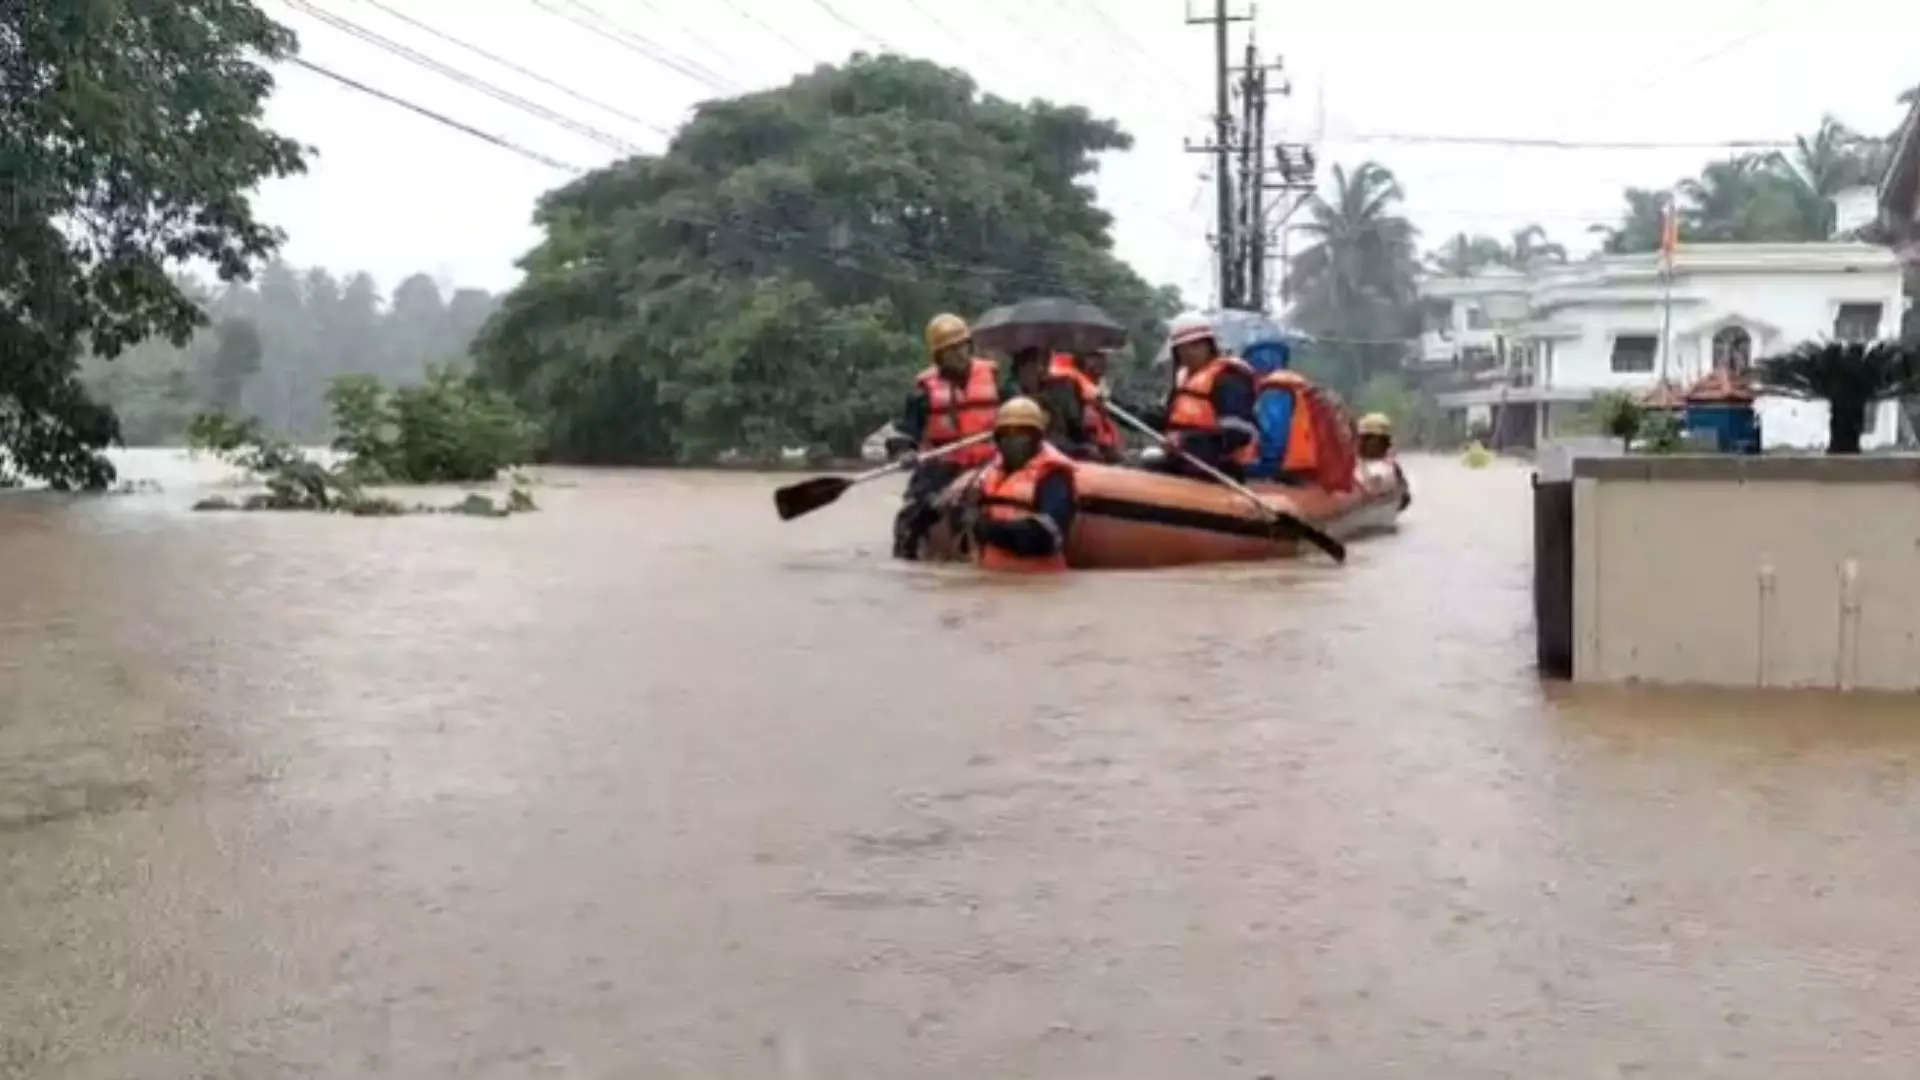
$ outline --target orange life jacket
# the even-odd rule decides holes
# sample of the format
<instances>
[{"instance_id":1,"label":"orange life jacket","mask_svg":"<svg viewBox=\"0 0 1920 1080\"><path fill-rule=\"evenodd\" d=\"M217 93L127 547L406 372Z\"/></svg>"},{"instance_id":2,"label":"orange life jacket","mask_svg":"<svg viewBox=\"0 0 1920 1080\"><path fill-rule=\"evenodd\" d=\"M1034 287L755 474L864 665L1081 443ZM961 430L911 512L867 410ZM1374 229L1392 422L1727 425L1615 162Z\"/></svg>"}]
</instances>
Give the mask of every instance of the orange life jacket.
<instances>
[{"instance_id":1,"label":"orange life jacket","mask_svg":"<svg viewBox=\"0 0 1920 1080\"><path fill-rule=\"evenodd\" d=\"M1113 420L1101 404L1098 382L1080 368L1071 354L1057 353L1050 357L1048 379L1070 382L1074 387L1081 403L1083 427L1095 446L1117 452L1121 447L1120 433Z\"/></svg>"},{"instance_id":2,"label":"orange life jacket","mask_svg":"<svg viewBox=\"0 0 1920 1080\"><path fill-rule=\"evenodd\" d=\"M1036 455L1018 470L1007 473L997 455L982 475L980 488L982 510L988 520L1006 523L1032 518L1043 521L1052 529L1052 519L1038 513L1035 502L1037 487L1046 475L1061 468L1072 472L1075 466L1074 460L1044 442ZM1054 554L1043 557L1020 556L988 544L980 545L979 562L986 569L1035 572L1065 570L1067 566L1065 555L1066 536L1058 536Z\"/></svg>"},{"instance_id":3,"label":"orange life jacket","mask_svg":"<svg viewBox=\"0 0 1920 1080\"><path fill-rule=\"evenodd\" d=\"M1252 381L1254 373L1244 361L1229 355L1220 355L1190 374L1181 377L1173 393L1168 409L1167 426L1169 433L1188 431L1216 434L1223 430L1211 397L1215 381L1224 371L1237 371ZM1233 461L1243 466L1254 463L1258 456L1257 439L1251 437L1232 456Z\"/></svg>"},{"instance_id":4,"label":"orange life jacket","mask_svg":"<svg viewBox=\"0 0 1920 1080\"><path fill-rule=\"evenodd\" d=\"M1293 394L1294 402L1285 455L1278 468L1284 473L1293 474L1329 491L1351 491L1356 481L1357 453L1350 423L1344 412L1323 389L1293 371L1282 369L1268 373L1256 385L1256 395L1269 389L1283 389Z\"/></svg>"},{"instance_id":5,"label":"orange life jacket","mask_svg":"<svg viewBox=\"0 0 1920 1080\"><path fill-rule=\"evenodd\" d=\"M920 448L924 451L939 448L957 440L992 430L1000 399L996 365L988 360L976 358L971 361L966 383L958 390L936 367L928 367L915 380L927 397L929 410ZM991 441L984 441L945 456L946 460L966 468L975 467L991 459L995 451Z\"/></svg>"}]
</instances>

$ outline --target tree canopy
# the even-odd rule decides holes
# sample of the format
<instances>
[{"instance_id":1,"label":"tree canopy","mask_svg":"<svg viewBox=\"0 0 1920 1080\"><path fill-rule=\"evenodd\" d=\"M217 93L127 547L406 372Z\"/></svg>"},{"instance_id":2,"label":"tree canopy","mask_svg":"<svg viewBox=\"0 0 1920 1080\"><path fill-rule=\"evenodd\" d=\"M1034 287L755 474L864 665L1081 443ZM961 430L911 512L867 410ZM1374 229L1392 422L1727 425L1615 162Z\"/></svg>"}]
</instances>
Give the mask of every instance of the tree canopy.
<instances>
[{"instance_id":1,"label":"tree canopy","mask_svg":"<svg viewBox=\"0 0 1920 1080\"><path fill-rule=\"evenodd\" d=\"M1467 276L1494 265L1525 270L1543 265L1567 262L1568 252L1564 245L1551 241L1542 225L1532 224L1512 231L1510 244L1489 236L1457 233L1436 250L1428 253L1425 260L1427 268L1442 275Z\"/></svg>"},{"instance_id":2,"label":"tree canopy","mask_svg":"<svg viewBox=\"0 0 1920 1080\"><path fill-rule=\"evenodd\" d=\"M224 280L245 277L250 262L272 253L281 237L254 217L247 193L261 180L302 169L303 148L261 126L261 104L273 84L259 61L289 54L294 38L245 0L192 0L131 4L96 0L66 3L10 3L0 6L0 188L8 193L0 212L0 400L0 467L19 469L61 487L105 485L113 473L98 451L118 436L114 414L91 400L75 377L82 351L109 358L153 335L184 343L206 317L168 268L191 258L211 263Z\"/></svg>"},{"instance_id":3,"label":"tree canopy","mask_svg":"<svg viewBox=\"0 0 1920 1080\"><path fill-rule=\"evenodd\" d=\"M941 310L973 316L994 305L1033 295L1060 294L1090 300L1136 329L1137 365L1159 344L1160 321L1177 308L1177 294L1152 289L1111 253L1110 217L1095 204L1088 178L1101 152L1130 146L1128 135L1082 108L981 97L966 74L919 60L858 55L842 66L822 66L784 87L703 105L661 156L642 155L590 174L543 197L535 216L546 237L520 264L527 274L483 332L475 351L480 372L510 389L543 424L552 457L615 462L700 461L732 448L757 456L801 445L847 452L896 409L912 373L926 361L919 337L924 321Z\"/></svg>"},{"instance_id":4,"label":"tree canopy","mask_svg":"<svg viewBox=\"0 0 1920 1080\"><path fill-rule=\"evenodd\" d=\"M1740 154L1706 165L1697 176L1678 181L1680 242L1788 242L1823 241L1834 237L1835 224L1834 196L1848 186L1875 184L1886 168L1891 140L1865 136L1827 115L1814 133L1797 137L1790 151ZM1607 253L1619 254L1657 250L1669 196L1666 191L1630 187L1625 193L1626 209L1617 225L1596 227Z\"/></svg>"}]
</instances>

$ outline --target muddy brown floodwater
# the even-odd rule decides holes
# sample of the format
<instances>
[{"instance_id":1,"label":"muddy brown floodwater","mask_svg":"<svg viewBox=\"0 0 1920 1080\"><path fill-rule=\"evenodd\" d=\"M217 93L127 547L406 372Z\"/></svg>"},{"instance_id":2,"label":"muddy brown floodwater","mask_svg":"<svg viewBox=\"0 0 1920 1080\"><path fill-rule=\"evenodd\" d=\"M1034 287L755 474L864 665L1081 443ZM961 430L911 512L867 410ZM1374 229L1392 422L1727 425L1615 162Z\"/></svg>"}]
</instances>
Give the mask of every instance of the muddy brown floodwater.
<instances>
[{"instance_id":1,"label":"muddy brown floodwater","mask_svg":"<svg viewBox=\"0 0 1920 1080\"><path fill-rule=\"evenodd\" d=\"M167 493L77 501L34 495L0 498L0 1076L41 1078L478 1077L1911 1077L1920 1073L1920 706L1912 699L1572 692L1536 681L1532 660L1527 472L1413 459L1414 505L1399 535L1354 545L1352 561L1006 580L890 562L884 540L894 492L867 490L790 525L771 513L773 477L553 470L536 514L504 521L193 514L181 465L156 452L136 457Z\"/></svg>"}]
</instances>

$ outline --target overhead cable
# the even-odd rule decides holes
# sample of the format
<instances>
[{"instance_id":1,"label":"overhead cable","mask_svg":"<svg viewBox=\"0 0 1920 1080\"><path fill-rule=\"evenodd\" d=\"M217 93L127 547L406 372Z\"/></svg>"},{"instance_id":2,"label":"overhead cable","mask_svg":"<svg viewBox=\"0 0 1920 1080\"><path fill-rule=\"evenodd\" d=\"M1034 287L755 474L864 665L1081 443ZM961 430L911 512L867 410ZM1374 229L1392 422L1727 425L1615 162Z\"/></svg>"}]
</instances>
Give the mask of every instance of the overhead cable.
<instances>
[{"instance_id":1,"label":"overhead cable","mask_svg":"<svg viewBox=\"0 0 1920 1080\"><path fill-rule=\"evenodd\" d=\"M643 36L626 30L599 13L594 9L575 0L565 0L571 7L586 12L585 16L557 5L555 0L530 0L536 7L566 20L612 43L632 51L699 83L720 94L734 93L741 89L738 85L694 59L678 55L661 45Z\"/></svg>"},{"instance_id":2,"label":"overhead cable","mask_svg":"<svg viewBox=\"0 0 1920 1080\"><path fill-rule=\"evenodd\" d=\"M670 135L671 131L658 123L582 93L517 63L432 26L403 12L380 0L360 0L396 19L410 25L577 100L629 121L649 128L663 135Z\"/></svg>"},{"instance_id":3,"label":"overhead cable","mask_svg":"<svg viewBox=\"0 0 1920 1080\"><path fill-rule=\"evenodd\" d=\"M358 91L421 115L453 129L550 167L578 174L585 171L581 167L552 157L472 126L302 58L297 56L287 59L290 63Z\"/></svg>"},{"instance_id":4,"label":"overhead cable","mask_svg":"<svg viewBox=\"0 0 1920 1080\"><path fill-rule=\"evenodd\" d=\"M283 0L291 7L352 36L381 48L414 64L481 92L513 107L613 149L630 154L643 152L641 147L627 140L576 120L482 79L443 63L356 23L320 8L307 0Z\"/></svg>"}]
</instances>

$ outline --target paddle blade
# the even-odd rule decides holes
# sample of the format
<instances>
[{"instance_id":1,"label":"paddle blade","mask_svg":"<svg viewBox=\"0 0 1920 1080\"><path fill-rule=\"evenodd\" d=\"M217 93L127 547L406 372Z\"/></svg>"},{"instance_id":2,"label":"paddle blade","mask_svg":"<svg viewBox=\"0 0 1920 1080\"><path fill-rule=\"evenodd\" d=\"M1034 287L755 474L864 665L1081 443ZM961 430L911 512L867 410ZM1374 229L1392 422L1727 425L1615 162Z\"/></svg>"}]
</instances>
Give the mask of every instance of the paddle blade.
<instances>
[{"instance_id":1,"label":"paddle blade","mask_svg":"<svg viewBox=\"0 0 1920 1080\"><path fill-rule=\"evenodd\" d=\"M818 477L777 489L774 495L777 511L781 520L790 520L826 505L838 499L853 484L845 477Z\"/></svg>"},{"instance_id":2,"label":"paddle blade","mask_svg":"<svg viewBox=\"0 0 1920 1080\"><path fill-rule=\"evenodd\" d=\"M1304 540L1321 550L1338 563L1345 563L1347 556L1346 548L1341 542L1295 516L1287 514L1277 514L1273 522L1280 533Z\"/></svg>"}]
</instances>

